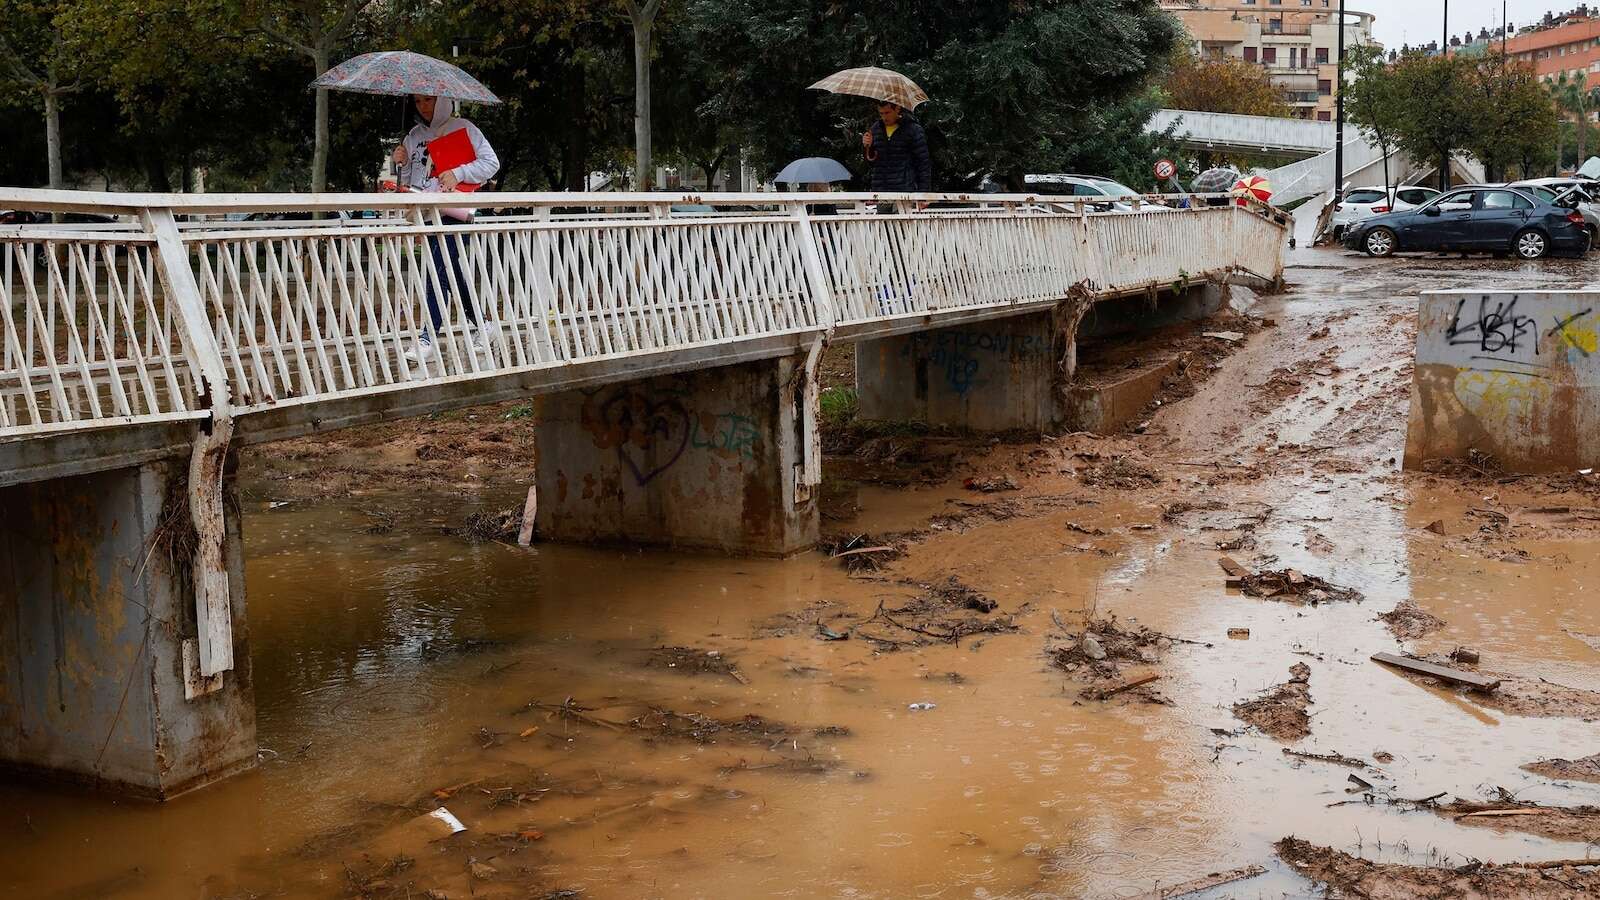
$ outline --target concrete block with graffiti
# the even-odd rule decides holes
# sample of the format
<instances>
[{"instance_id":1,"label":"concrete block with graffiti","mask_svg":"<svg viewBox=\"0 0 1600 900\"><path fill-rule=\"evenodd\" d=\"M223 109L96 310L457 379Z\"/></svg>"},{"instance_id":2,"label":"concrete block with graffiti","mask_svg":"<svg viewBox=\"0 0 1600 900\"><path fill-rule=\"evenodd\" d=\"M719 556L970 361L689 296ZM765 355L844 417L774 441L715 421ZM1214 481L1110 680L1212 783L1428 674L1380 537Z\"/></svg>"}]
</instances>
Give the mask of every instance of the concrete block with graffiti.
<instances>
[{"instance_id":1,"label":"concrete block with graffiti","mask_svg":"<svg viewBox=\"0 0 1600 900\"><path fill-rule=\"evenodd\" d=\"M1600 292L1449 292L1424 293L1419 312L1415 370L1405 463L1408 468L1421 468L1427 460L1465 457L1471 449L1491 454L1510 471L1539 472L1592 467L1600 460Z\"/></svg>"},{"instance_id":2,"label":"concrete block with graffiti","mask_svg":"<svg viewBox=\"0 0 1600 900\"><path fill-rule=\"evenodd\" d=\"M818 525L808 502L796 495L795 472L801 461L798 362L785 358L636 380L539 398L538 531L544 539L662 545L740 553L787 555L816 542Z\"/></svg>"}]
</instances>

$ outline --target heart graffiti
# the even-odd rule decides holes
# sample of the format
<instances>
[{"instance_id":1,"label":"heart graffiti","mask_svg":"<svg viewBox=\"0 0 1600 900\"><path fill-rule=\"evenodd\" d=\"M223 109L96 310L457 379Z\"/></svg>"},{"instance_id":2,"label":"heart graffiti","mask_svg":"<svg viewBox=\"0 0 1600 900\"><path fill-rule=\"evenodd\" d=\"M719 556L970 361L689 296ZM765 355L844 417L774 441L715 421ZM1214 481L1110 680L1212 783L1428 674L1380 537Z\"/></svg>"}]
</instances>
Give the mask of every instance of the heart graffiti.
<instances>
[{"instance_id":1,"label":"heart graffiti","mask_svg":"<svg viewBox=\"0 0 1600 900\"><path fill-rule=\"evenodd\" d=\"M596 446L602 448L615 447L620 462L631 472L639 487L648 484L678 461L690 444L692 425L690 415L678 398L671 395L656 397L636 388L626 387L600 392L588 398L583 408L583 425L594 437Z\"/></svg>"}]
</instances>

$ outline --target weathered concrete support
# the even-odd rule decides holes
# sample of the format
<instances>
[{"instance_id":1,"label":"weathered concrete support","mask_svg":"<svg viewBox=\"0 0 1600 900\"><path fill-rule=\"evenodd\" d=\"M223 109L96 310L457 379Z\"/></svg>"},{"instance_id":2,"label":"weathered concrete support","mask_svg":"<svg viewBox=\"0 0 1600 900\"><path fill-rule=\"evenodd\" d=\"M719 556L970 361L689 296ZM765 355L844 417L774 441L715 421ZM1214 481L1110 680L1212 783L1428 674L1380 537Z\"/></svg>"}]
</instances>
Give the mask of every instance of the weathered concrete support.
<instances>
[{"instance_id":1,"label":"weathered concrete support","mask_svg":"<svg viewBox=\"0 0 1600 900\"><path fill-rule=\"evenodd\" d=\"M235 668L206 681L199 680L192 564L193 531L185 505L189 466L179 460L0 489L0 647L0 767L29 774L66 779L140 796L166 799L252 766L256 757L255 713L244 602L242 548L237 515L229 515L223 554L229 585ZM185 662L191 667L190 688L211 691L186 700Z\"/></svg>"},{"instance_id":2,"label":"weathered concrete support","mask_svg":"<svg viewBox=\"0 0 1600 900\"><path fill-rule=\"evenodd\" d=\"M938 330L859 342L856 357L860 416L871 420L912 421L984 431L1043 430L1060 426L1093 427L1108 415L1102 411L1129 405L1125 399L1086 397L1069 389L1076 366L1076 344L1080 340L1160 328L1213 315L1227 302L1227 286L1207 283L1145 297L1131 297L1099 302L1081 310L1068 307ZM1077 426L1078 411L1093 408L1096 412Z\"/></svg>"},{"instance_id":3,"label":"weathered concrete support","mask_svg":"<svg viewBox=\"0 0 1600 900\"><path fill-rule=\"evenodd\" d=\"M804 355L665 376L543 397L538 401L537 530L543 540L649 544L741 554L786 555L810 548L819 536L817 505L799 483L803 461L805 404Z\"/></svg>"},{"instance_id":4,"label":"weathered concrete support","mask_svg":"<svg viewBox=\"0 0 1600 900\"><path fill-rule=\"evenodd\" d=\"M1425 293L1420 302L1412 397L1404 466L1421 469L1428 460L1466 457L1473 450L1492 455L1507 471L1526 473L1584 469L1600 465L1600 292L1495 292L1449 291Z\"/></svg>"},{"instance_id":5,"label":"weathered concrete support","mask_svg":"<svg viewBox=\"0 0 1600 900\"><path fill-rule=\"evenodd\" d=\"M859 415L872 420L921 422L980 430L1047 429L1061 418L1054 385L1056 368L1052 345L1052 313L1042 312L968 325L859 342L856 357Z\"/></svg>"}]
</instances>

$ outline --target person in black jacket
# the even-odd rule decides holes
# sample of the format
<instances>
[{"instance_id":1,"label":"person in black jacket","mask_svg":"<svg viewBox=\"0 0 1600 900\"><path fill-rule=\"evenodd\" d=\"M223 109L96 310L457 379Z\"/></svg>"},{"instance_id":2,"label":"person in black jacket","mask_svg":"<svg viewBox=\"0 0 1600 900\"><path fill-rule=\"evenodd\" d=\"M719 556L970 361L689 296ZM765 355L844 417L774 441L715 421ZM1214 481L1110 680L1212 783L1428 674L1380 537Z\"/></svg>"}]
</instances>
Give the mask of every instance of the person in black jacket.
<instances>
[{"instance_id":1,"label":"person in black jacket","mask_svg":"<svg viewBox=\"0 0 1600 900\"><path fill-rule=\"evenodd\" d=\"M874 191L918 192L932 190L932 172L931 161L924 129L897 104L882 101L879 105L879 118L862 137L866 158L870 164L870 189Z\"/></svg>"}]
</instances>

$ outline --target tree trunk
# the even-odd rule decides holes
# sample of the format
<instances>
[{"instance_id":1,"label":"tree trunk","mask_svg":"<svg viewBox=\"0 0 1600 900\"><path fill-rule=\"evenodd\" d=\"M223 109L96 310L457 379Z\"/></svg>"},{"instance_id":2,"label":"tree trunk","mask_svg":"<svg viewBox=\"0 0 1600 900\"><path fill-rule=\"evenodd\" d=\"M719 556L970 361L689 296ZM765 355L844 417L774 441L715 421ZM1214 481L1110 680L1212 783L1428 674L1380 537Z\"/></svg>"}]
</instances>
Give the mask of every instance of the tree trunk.
<instances>
[{"instance_id":1,"label":"tree trunk","mask_svg":"<svg viewBox=\"0 0 1600 900\"><path fill-rule=\"evenodd\" d=\"M1554 168L1552 172L1552 176L1559 176L1563 153L1562 140L1562 124L1558 115L1558 125L1556 138L1555 157Z\"/></svg>"},{"instance_id":2,"label":"tree trunk","mask_svg":"<svg viewBox=\"0 0 1600 900\"><path fill-rule=\"evenodd\" d=\"M45 115L47 152L48 186L54 190L64 189L64 179L62 157L60 107L60 97L53 78L44 87L43 93Z\"/></svg>"},{"instance_id":3,"label":"tree trunk","mask_svg":"<svg viewBox=\"0 0 1600 900\"><path fill-rule=\"evenodd\" d=\"M329 91L320 87L316 92L315 105L315 138L311 177L312 193L320 193L325 191L327 184L327 171L330 139L329 134ZM330 67L331 48L325 39L315 44L313 58L316 78L322 76Z\"/></svg>"},{"instance_id":4,"label":"tree trunk","mask_svg":"<svg viewBox=\"0 0 1600 900\"><path fill-rule=\"evenodd\" d=\"M632 3L631 17L633 22L635 74L635 141L636 147L635 190L650 190L653 185L651 133L651 62L653 35L653 22L658 5L649 2L642 10Z\"/></svg>"},{"instance_id":5,"label":"tree trunk","mask_svg":"<svg viewBox=\"0 0 1600 900\"><path fill-rule=\"evenodd\" d=\"M1576 167L1581 167L1586 159L1587 116L1586 105L1580 97L1577 112L1577 136L1576 140L1577 150Z\"/></svg>"}]
</instances>

